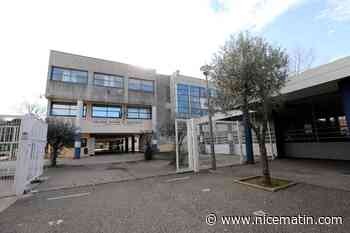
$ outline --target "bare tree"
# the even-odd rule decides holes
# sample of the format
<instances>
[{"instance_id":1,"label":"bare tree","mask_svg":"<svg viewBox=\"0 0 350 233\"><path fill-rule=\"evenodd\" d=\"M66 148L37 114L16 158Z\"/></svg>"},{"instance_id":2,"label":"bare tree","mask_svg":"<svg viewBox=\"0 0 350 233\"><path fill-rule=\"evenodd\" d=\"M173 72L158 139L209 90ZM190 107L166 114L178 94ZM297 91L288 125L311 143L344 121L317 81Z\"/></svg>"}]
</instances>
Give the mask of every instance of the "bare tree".
<instances>
[{"instance_id":1,"label":"bare tree","mask_svg":"<svg viewBox=\"0 0 350 233\"><path fill-rule=\"evenodd\" d=\"M223 47L215 56L213 63L214 70L213 73L213 79L218 89L218 95L221 96L219 104L223 110L241 109L242 111L247 113L246 118L248 124L254 131L258 141L259 145L263 179L262 183L266 185L271 185L271 181L266 148L265 141L269 116L272 109L273 101L272 97L276 96L284 84L287 76L288 66L288 56L281 48L272 46L263 38L251 36L249 33L241 33L237 36L232 36ZM254 112L254 120L251 119L250 112Z\"/></svg>"},{"instance_id":2,"label":"bare tree","mask_svg":"<svg viewBox=\"0 0 350 233\"><path fill-rule=\"evenodd\" d=\"M289 65L289 71L291 75L297 75L301 73L306 70L311 68L316 58L315 54L315 50L311 48L307 49L298 46L291 50L289 54L289 60L290 58Z\"/></svg>"},{"instance_id":3,"label":"bare tree","mask_svg":"<svg viewBox=\"0 0 350 233\"><path fill-rule=\"evenodd\" d=\"M20 106L19 112L23 113L24 114L33 114L41 118L45 118L46 114L46 107L36 102L23 101Z\"/></svg>"}]
</instances>

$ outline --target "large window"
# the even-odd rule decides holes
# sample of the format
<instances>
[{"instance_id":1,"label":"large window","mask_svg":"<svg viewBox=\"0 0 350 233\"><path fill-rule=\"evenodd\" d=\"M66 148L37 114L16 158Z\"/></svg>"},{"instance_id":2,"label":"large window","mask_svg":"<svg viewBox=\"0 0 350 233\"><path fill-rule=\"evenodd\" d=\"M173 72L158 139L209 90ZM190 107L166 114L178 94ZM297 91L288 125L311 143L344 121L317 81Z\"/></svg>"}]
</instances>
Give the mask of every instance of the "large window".
<instances>
[{"instance_id":1,"label":"large window","mask_svg":"<svg viewBox=\"0 0 350 233\"><path fill-rule=\"evenodd\" d=\"M151 108L133 107L128 107L127 116L128 119L151 119L152 117L152 115Z\"/></svg>"},{"instance_id":2,"label":"large window","mask_svg":"<svg viewBox=\"0 0 350 233\"><path fill-rule=\"evenodd\" d=\"M179 84L177 86L177 108L178 116L181 118L188 118L189 116L190 111L189 106L189 85Z\"/></svg>"},{"instance_id":3,"label":"large window","mask_svg":"<svg viewBox=\"0 0 350 233\"><path fill-rule=\"evenodd\" d=\"M128 81L128 86L129 90L141 91L148 92L153 92L154 90L154 82L149 80L145 80L130 78Z\"/></svg>"},{"instance_id":4,"label":"large window","mask_svg":"<svg viewBox=\"0 0 350 233\"><path fill-rule=\"evenodd\" d=\"M77 110L78 108L76 103L63 103L55 102L51 104L51 108L50 115L55 116L62 116L75 117L77 114ZM84 105L83 108L83 117L87 116L86 115L86 105Z\"/></svg>"},{"instance_id":5,"label":"large window","mask_svg":"<svg viewBox=\"0 0 350 233\"><path fill-rule=\"evenodd\" d=\"M104 105L93 105L92 108L92 117L95 118L121 118L121 108L120 106Z\"/></svg>"},{"instance_id":6,"label":"large window","mask_svg":"<svg viewBox=\"0 0 350 233\"><path fill-rule=\"evenodd\" d=\"M65 82L78 83L86 84L88 80L88 72L86 71L78 70L63 68L56 67L52 67L51 75L51 79L54 80Z\"/></svg>"},{"instance_id":7,"label":"large window","mask_svg":"<svg viewBox=\"0 0 350 233\"><path fill-rule=\"evenodd\" d=\"M111 75L98 73L95 73L94 76L94 84L98 86L113 87L119 88L123 88L123 77L115 75Z\"/></svg>"},{"instance_id":8,"label":"large window","mask_svg":"<svg viewBox=\"0 0 350 233\"><path fill-rule=\"evenodd\" d=\"M207 115L206 96L206 88L198 86L189 85L183 84L177 84L177 114L179 118L183 118L196 117Z\"/></svg>"}]
</instances>

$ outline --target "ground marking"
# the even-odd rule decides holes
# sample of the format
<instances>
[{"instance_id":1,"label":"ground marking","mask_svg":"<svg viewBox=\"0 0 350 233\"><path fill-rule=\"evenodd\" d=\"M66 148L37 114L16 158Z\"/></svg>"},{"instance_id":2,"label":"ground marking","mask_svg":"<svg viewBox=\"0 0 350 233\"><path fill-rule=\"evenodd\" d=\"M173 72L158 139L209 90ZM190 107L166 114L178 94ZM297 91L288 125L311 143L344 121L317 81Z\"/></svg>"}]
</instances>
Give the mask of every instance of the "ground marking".
<instances>
[{"instance_id":1,"label":"ground marking","mask_svg":"<svg viewBox=\"0 0 350 233\"><path fill-rule=\"evenodd\" d=\"M258 211L253 212L254 215L259 216L267 216L267 213L262 210L258 210Z\"/></svg>"},{"instance_id":2,"label":"ground marking","mask_svg":"<svg viewBox=\"0 0 350 233\"><path fill-rule=\"evenodd\" d=\"M208 192L212 190L210 188L206 188L201 190L203 192Z\"/></svg>"},{"instance_id":3,"label":"ground marking","mask_svg":"<svg viewBox=\"0 0 350 233\"><path fill-rule=\"evenodd\" d=\"M185 180L191 178L188 176L184 177L175 178L171 179L165 181L167 182L171 182Z\"/></svg>"},{"instance_id":4,"label":"ground marking","mask_svg":"<svg viewBox=\"0 0 350 233\"><path fill-rule=\"evenodd\" d=\"M69 195L55 197L47 198L47 200L55 200L69 198L78 197L90 195L90 192L85 192L87 193L81 193Z\"/></svg>"},{"instance_id":5,"label":"ground marking","mask_svg":"<svg viewBox=\"0 0 350 233\"><path fill-rule=\"evenodd\" d=\"M60 219L56 221L50 221L47 223L51 226L56 225L58 225L64 222L62 221L64 220Z\"/></svg>"}]
</instances>

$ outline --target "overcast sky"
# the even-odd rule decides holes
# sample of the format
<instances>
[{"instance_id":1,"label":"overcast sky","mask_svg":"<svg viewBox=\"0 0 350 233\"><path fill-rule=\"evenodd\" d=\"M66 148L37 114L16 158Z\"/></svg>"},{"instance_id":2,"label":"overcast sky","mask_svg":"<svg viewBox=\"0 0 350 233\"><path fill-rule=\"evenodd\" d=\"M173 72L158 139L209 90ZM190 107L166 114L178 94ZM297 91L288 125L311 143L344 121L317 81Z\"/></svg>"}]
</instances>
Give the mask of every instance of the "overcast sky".
<instances>
[{"instance_id":1,"label":"overcast sky","mask_svg":"<svg viewBox=\"0 0 350 233\"><path fill-rule=\"evenodd\" d=\"M210 60L212 55L227 39L230 34L243 30L248 29L288 49L298 46L315 49L317 56L316 64L322 64L339 57L350 55L350 0L203 0L109 0L41 0L10 0L0 2L0 64L1 69L0 114L16 114L22 101L38 102L40 95L44 94L47 74L49 50L51 49L138 65L149 68L155 68L159 73L170 74L176 70L191 76L200 76L199 67Z\"/></svg>"}]
</instances>

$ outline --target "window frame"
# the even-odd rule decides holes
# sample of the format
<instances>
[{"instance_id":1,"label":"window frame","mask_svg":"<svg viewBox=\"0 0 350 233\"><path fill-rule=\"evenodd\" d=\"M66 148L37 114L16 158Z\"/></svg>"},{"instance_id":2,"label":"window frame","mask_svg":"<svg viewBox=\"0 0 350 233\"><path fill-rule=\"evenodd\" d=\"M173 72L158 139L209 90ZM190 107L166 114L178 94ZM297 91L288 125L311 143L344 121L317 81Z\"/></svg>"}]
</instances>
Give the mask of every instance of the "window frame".
<instances>
[{"instance_id":1,"label":"window frame","mask_svg":"<svg viewBox=\"0 0 350 233\"><path fill-rule=\"evenodd\" d=\"M128 106L126 112L126 117L127 119L142 120L151 120L152 118L152 108L150 107L131 106ZM135 118L136 117L129 117L129 109L135 109L139 110L137 112L133 112L135 115L135 113L139 116ZM139 117L143 114L146 114L150 117L146 118L143 118ZM139 111L141 110L147 110L150 112L148 113L143 113Z\"/></svg>"},{"instance_id":2,"label":"window frame","mask_svg":"<svg viewBox=\"0 0 350 233\"><path fill-rule=\"evenodd\" d=\"M50 76L50 80L55 81L67 83L77 84L82 85L87 85L88 83L88 71L86 70L79 69L73 68L69 68L57 66L52 66L51 69ZM86 81L84 82L79 82L67 81L63 81L62 76L60 80L56 79L53 78L54 70L56 69L66 70L70 72L75 71L77 71L86 73ZM72 76L70 73L70 78L71 80Z\"/></svg>"},{"instance_id":3,"label":"window frame","mask_svg":"<svg viewBox=\"0 0 350 233\"><path fill-rule=\"evenodd\" d=\"M91 105L91 118L98 118L102 119L100 118L111 119L121 119L123 115L122 108L122 106L120 105L110 105L98 104L95 104ZM94 116L94 107L103 107L107 108L107 112L106 110L107 116ZM110 107L115 107L119 108L119 116L117 117L112 117L108 116L108 108L112 108Z\"/></svg>"},{"instance_id":4,"label":"window frame","mask_svg":"<svg viewBox=\"0 0 350 233\"><path fill-rule=\"evenodd\" d=\"M131 77L129 78L128 79L128 90L133 91L148 93L154 93L155 91L155 81L153 80L142 79L138 78ZM138 89L134 88L130 88L130 80L132 80L140 82L139 87ZM153 83L152 84L152 91L144 89L144 86L146 86L142 83L147 82Z\"/></svg>"},{"instance_id":5,"label":"window frame","mask_svg":"<svg viewBox=\"0 0 350 233\"><path fill-rule=\"evenodd\" d=\"M50 103L50 110L49 115L55 117L76 117L78 109L77 108L77 104L72 102L58 102L54 101ZM55 116L52 112L54 104L72 106L76 107L75 111L76 111L75 115L59 115L55 114ZM87 106L85 103L83 106L83 111L82 118L86 118ZM70 113L72 110L73 109L69 109Z\"/></svg>"},{"instance_id":6,"label":"window frame","mask_svg":"<svg viewBox=\"0 0 350 233\"><path fill-rule=\"evenodd\" d=\"M95 86L111 88L124 89L124 76L120 75L112 74L103 73L99 72L94 72L93 77L93 85ZM96 84L96 75L102 75L115 78L120 78L121 80L121 87L117 86L106 86L104 85Z\"/></svg>"}]
</instances>

